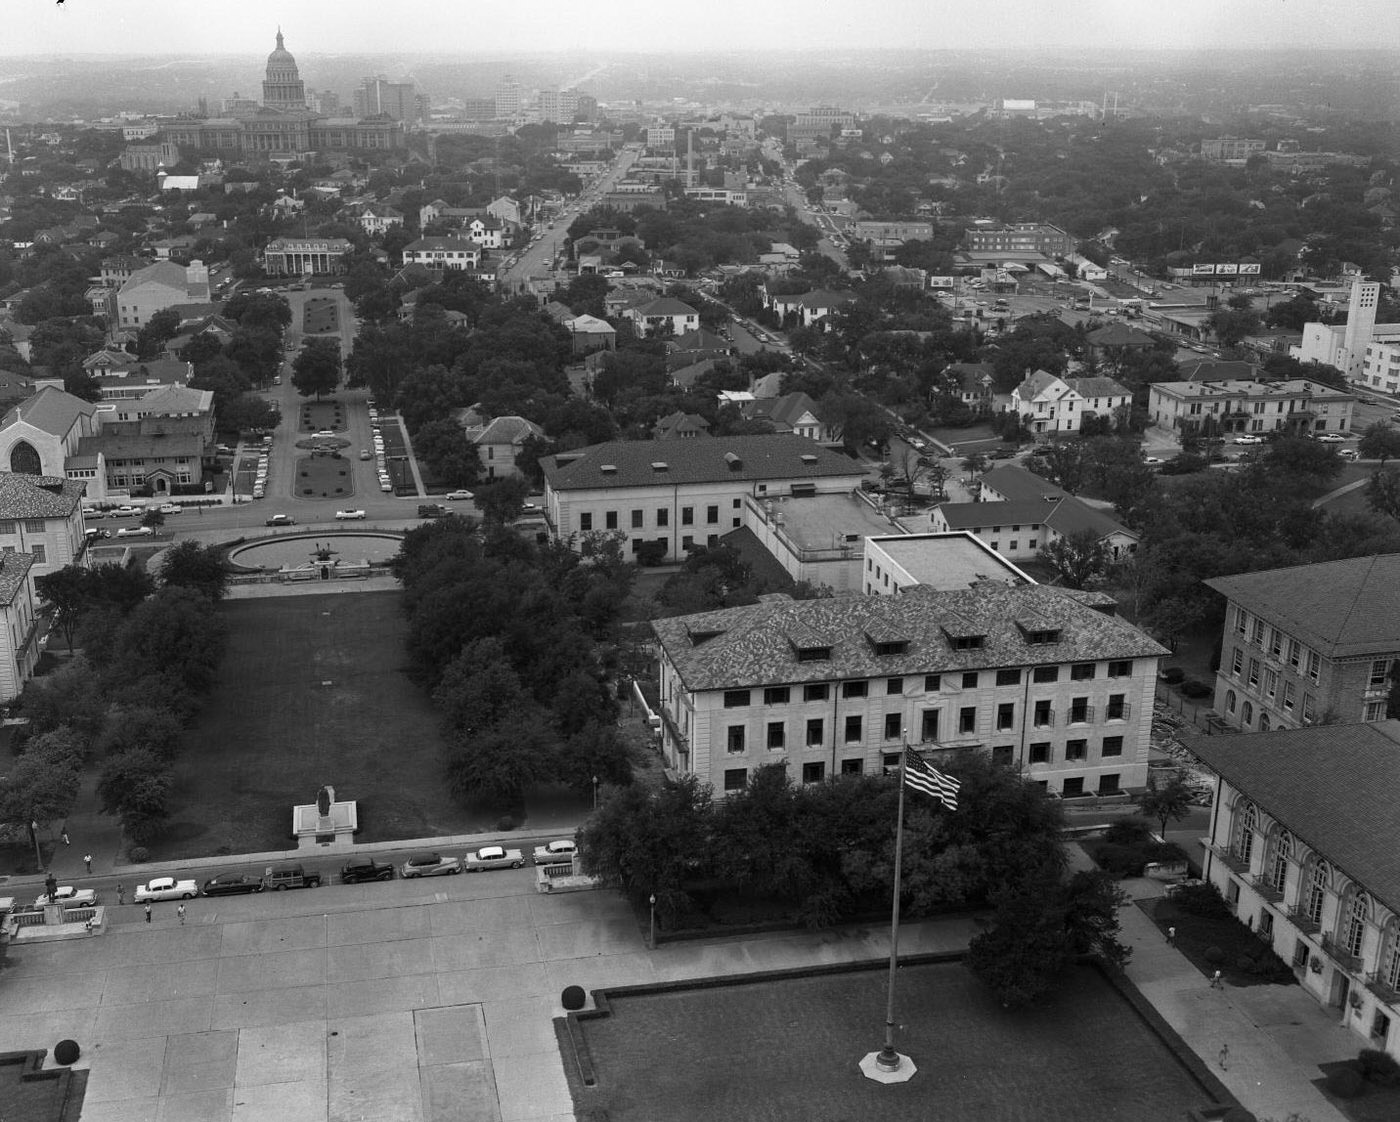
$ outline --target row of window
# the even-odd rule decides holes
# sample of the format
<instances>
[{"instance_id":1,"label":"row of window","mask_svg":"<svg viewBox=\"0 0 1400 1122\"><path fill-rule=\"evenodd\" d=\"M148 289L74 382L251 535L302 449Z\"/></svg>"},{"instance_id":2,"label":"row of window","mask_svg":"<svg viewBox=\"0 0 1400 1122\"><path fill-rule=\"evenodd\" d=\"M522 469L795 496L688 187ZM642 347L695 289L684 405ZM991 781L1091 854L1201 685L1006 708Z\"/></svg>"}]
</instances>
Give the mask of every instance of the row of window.
<instances>
[{"instance_id":1,"label":"row of window","mask_svg":"<svg viewBox=\"0 0 1400 1122\"><path fill-rule=\"evenodd\" d=\"M904 713L892 712L884 715L881 728L883 741L900 741L907 735ZM764 727L766 748L770 750L782 750L788 746L787 722L770 720ZM749 749L748 725L729 725L726 729L726 749L729 754L742 754ZM864 715L850 714L843 718L843 741L847 744L862 743L865 737L866 726ZM926 710L921 713L920 743L933 743L939 740L940 710ZM820 747L825 745L826 718L808 718L805 723L805 746ZM958 736L975 735L978 730L978 712L976 707L964 707L959 711L957 732ZM1014 703L997 706L995 726L996 732L1015 732L1016 728ZM1070 709L1068 726L1092 724L1094 709L1085 704ZM1050 742L1029 745L1030 763L1052 763ZM1040 729L1054 727L1054 712L1047 705L1043 711L1037 704L1032 727ZM1071 740L1066 743L1066 759L1087 759L1087 740ZM1119 699L1116 708L1112 701L1105 711L1106 721L1126 720L1129 708ZM1104 737L1102 755L1121 755L1123 736Z\"/></svg>"},{"instance_id":2,"label":"row of window","mask_svg":"<svg viewBox=\"0 0 1400 1122\"><path fill-rule=\"evenodd\" d=\"M32 555L35 564L44 564L46 561L46 547L41 544L32 544L28 552ZM18 552L16 548L12 546L0 546L0 553L11 554Z\"/></svg>"},{"instance_id":3,"label":"row of window","mask_svg":"<svg viewBox=\"0 0 1400 1122\"><path fill-rule=\"evenodd\" d=\"M27 519L21 520L5 519L0 521L0 535L10 535L18 532L17 527L21 525L26 533L43 533L46 529L46 519Z\"/></svg>"},{"instance_id":4,"label":"row of window","mask_svg":"<svg viewBox=\"0 0 1400 1122\"><path fill-rule=\"evenodd\" d=\"M630 529L646 529L646 510L637 508L630 511ZM604 523L601 529L618 530L621 512L615 510L603 511ZM696 508L692 506L680 507L680 526L696 525ZM655 510L654 526L659 527L669 527L670 508L658 506ZM718 525L720 520L718 503L704 507L705 525ZM587 532L595 529L593 512L580 512L580 531ZM732 507L736 510L741 508L741 499L732 499Z\"/></svg>"},{"instance_id":5,"label":"row of window","mask_svg":"<svg viewBox=\"0 0 1400 1122\"><path fill-rule=\"evenodd\" d=\"M742 791L748 783L749 768L741 767L726 769L723 774L723 789L726 794ZM826 764L823 760L802 763L801 774L803 784L821 782L827 778ZM1115 794L1121 790L1121 775L1116 773L1098 775L1096 794L1101 795ZM1063 779L1060 791L1063 797L1072 798L1086 795L1083 776L1072 776ZM839 775L861 775L864 770L863 758L850 758L839 761ZM882 767L885 774L893 774L900 767L900 755L896 753L882 756ZM1041 790L1048 790L1048 781L1036 781ZM1010 763L1009 757L1001 762ZM1012 749L1006 748L1008 754Z\"/></svg>"},{"instance_id":6,"label":"row of window","mask_svg":"<svg viewBox=\"0 0 1400 1122\"><path fill-rule=\"evenodd\" d=\"M1279 629L1266 623L1263 618L1251 615L1241 607L1236 606L1234 612L1234 629L1236 633L1277 661L1287 663L1315 683L1319 681L1321 659L1318 652L1302 644ZM1237 649L1235 657L1237 663L1242 656Z\"/></svg>"}]
</instances>

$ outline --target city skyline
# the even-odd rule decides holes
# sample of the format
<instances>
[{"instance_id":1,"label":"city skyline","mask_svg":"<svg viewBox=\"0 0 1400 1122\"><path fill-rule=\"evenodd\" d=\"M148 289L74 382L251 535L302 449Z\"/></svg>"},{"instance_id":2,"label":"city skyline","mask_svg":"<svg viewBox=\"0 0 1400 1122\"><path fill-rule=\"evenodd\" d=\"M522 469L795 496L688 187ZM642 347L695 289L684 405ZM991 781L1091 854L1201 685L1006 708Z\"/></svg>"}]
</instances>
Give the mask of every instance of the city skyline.
<instances>
[{"instance_id":1,"label":"city skyline","mask_svg":"<svg viewBox=\"0 0 1400 1122\"><path fill-rule=\"evenodd\" d=\"M489 12L463 5L445 9L419 0L402 0L390 22L371 0L303 0L297 3L250 0L233 10L210 4L191 5L181 0L128 0L118 6L96 0L25 0L27 18L7 26L0 56L18 57L60 54L218 55L261 54L277 25L305 53L481 53L557 51L666 52L875 49L1149 49L1194 51L1232 49L1375 49L1400 42L1400 7L1387 0L1230 0L1181 0L1169 6L1147 0L1002 0L993 19L978 20L965 5L946 0L884 0L856 9L818 13L799 0L774 0L760 7L734 0L681 9L658 22L654 6L641 0L609 0L585 8L560 0Z\"/></svg>"}]
</instances>

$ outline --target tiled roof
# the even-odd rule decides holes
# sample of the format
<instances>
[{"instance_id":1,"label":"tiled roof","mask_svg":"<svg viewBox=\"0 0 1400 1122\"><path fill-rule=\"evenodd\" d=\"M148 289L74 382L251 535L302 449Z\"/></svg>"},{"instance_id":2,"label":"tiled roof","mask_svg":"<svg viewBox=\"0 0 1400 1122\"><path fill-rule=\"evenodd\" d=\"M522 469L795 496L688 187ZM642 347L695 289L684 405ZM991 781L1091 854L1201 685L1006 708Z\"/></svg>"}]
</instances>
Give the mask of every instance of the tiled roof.
<instances>
[{"instance_id":1,"label":"tiled roof","mask_svg":"<svg viewBox=\"0 0 1400 1122\"><path fill-rule=\"evenodd\" d=\"M70 517L79 504L86 487L82 482L49 476L37 476L5 472L0 474L0 519L45 519Z\"/></svg>"},{"instance_id":2,"label":"tiled roof","mask_svg":"<svg viewBox=\"0 0 1400 1122\"><path fill-rule=\"evenodd\" d=\"M31 553L15 551L0 555L0 603L7 606L13 603L15 597L24 585L26 576L34 563L34 557Z\"/></svg>"},{"instance_id":3,"label":"tiled roof","mask_svg":"<svg viewBox=\"0 0 1400 1122\"><path fill-rule=\"evenodd\" d=\"M1151 347L1154 341L1151 335L1118 321L1087 332L1085 338L1090 345L1097 347Z\"/></svg>"},{"instance_id":4,"label":"tiled roof","mask_svg":"<svg viewBox=\"0 0 1400 1122\"><path fill-rule=\"evenodd\" d=\"M999 527L1009 530L1011 526L1018 525L1027 530L1033 525L1044 523L1059 500L1049 502L1039 499L1019 499L1000 502L963 502L938 504L937 509L951 530L966 530Z\"/></svg>"},{"instance_id":5,"label":"tiled roof","mask_svg":"<svg viewBox=\"0 0 1400 1122\"><path fill-rule=\"evenodd\" d=\"M798 302L802 307L814 310L826 308L834 308L855 300L853 293L827 290L816 290L803 294L798 298Z\"/></svg>"},{"instance_id":6,"label":"tiled roof","mask_svg":"<svg viewBox=\"0 0 1400 1122\"><path fill-rule=\"evenodd\" d=\"M574 318L567 325L571 332L598 335L616 335L616 329L608 322L588 314L584 314Z\"/></svg>"},{"instance_id":7,"label":"tiled roof","mask_svg":"<svg viewBox=\"0 0 1400 1122\"><path fill-rule=\"evenodd\" d=\"M1044 370L1039 369L1026 376L1014 392L1023 400L1033 399L1048 391L1062 380Z\"/></svg>"},{"instance_id":8,"label":"tiled roof","mask_svg":"<svg viewBox=\"0 0 1400 1122\"><path fill-rule=\"evenodd\" d=\"M1400 650L1400 554L1387 554L1261 571L1211 579L1203 582L1223 595L1331 658L1387 654Z\"/></svg>"},{"instance_id":9,"label":"tiled roof","mask_svg":"<svg viewBox=\"0 0 1400 1122\"><path fill-rule=\"evenodd\" d=\"M1057 485L1017 465L1007 464L987 471L980 478L982 483L1011 501L1026 499L1043 499L1049 496L1059 497L1069 494Z\"/></svg>"},{"instance_id":10,"label":"tiled roof","mask_svg":"<svg viewBox=\"0 0 1400 1122\"><path fill-rule=\"evenodd\" d=\"M916 585L899 596L842 597L803 601L780 601L653 621L654 630L688 690L708 690L843 679L937 673L1094 660L1159 657L1169 652L1128 622L1091 606L1105 601L1101 596L1039 585L1014 586L989 581L974 588L943 592ZM1060 630L1059 642L1032 645L1016 622L1030 616ZM908 641L904 653L877 655L868 635L899 636ZM795 644L831 647L829 660L799 661ZM949 634L983 635L980 649L954 649Z\"/></svg>"},{"instance_id":11,"label":"tiled roof","mask_svg":"<svg viewBox=\"0 0 1400 1122\"><path fill-rule=\"evenodd\" d=\"M862 470L857 462L804 438L788 434L734 436L698 441L614 441L544 458L540 461L550 486L556 491L653 486L663 483L668 486L718 482L791 479L802 480L844 476L858 477ZM652 467L659 462L667 465L664 471ZM604 474L603 466L612 466L615 470Z\"/></svg>"},{"instance_id":12,"label":"tiled roof","mask_svg":"<svg viewBox=\"0 0 1400 1122\"><path fill-rule=\"evenodd\" d=\"M200 456L204 445L198 434L173 432L154 434L113 434L85 438L79 442L79 452L83 455L101 454L109 461L113 459L146 459L158 457Z\"/></svg>"},{"instance_id":13,"label":"tiled roof","mask_svg":"<svg viewBox=\"0 0 1400 1122\"><path fill-rule=\"evenodd\" d=\"M638 314L644 316L698 316L697 310L677 299L669 297L663 297L653 300L635 309Z\"/></svg>"},{"instance_id":14,"label":"tiled roof","mask_svg":"<svg viewBox=\"0 0 1400 1122\"><path fill-rule=\"evenodd\" d=\"M1189 750L1296 836L1342 870L1390 908L1400 912L1400 834L1393 796L1400 787L1400 722L1391 720L1375 723L1316 726L1263 733L1203 737L1189 741Z\"/></svg>"},{"instance_id":15,"label":"tiled roof","mask_svg":"<svg viewBox=\"0 0 1400 1122\"><path fill-rule=\"evenodd\" d=\"M821 417L817 404L808 394L798 391L771 398L758 398L745 404L743 411L744 415L752 419L766 419L780 424L793 425L805 414L809 413L820 422Z\"/></svg>"},{"instance_id":16,"label":"tiled roof","mask_svg":"<svg viewBox=\"0 0 1400 1122\"><path fill-rule=\"evenodd\" d=\"M1129 391L1111 378L1103 377L1066 378L1067 383L1084 398L1123 396L1129 396Z\"/></svg>"},{"instance_id":17,"label":"tiled roof","mask_svg":"<svg viewBox=\"0 0 1400 1122\"><path fill-rule=\"evenodd\" d=\"M520 442L531 436L543 437L544 433L540 426L522 417L516 416L504 416L495 418L477 435L472 438L476 444L512 444Z\"/></svg>"},{"instance_id":18,"label":"tiled roof","mask_svg":"<svg viewBox=\"0 0 1400 1122\"><path fill-rule=\"evenodd\" d=\"M1115 534L1140 540L1140 535L1128 529L1102 509L1091 505L1075 496L1069 496L1056 503L1044 521L1059 534L1066 537L1085 531L1092 532L1099 540Z\"/></svg>"},{"instance_id":19,"label":"tiled roof","mask_svg":"<svg viewBox=\"0 0 1400 1122\"><path fill-rule=\"evenodd\" d=\"M0 428L7 428L17 421L22 421L52 435L65 437L81 415L91 416L96 409L93 404L50 386L42 389L32 397L14 407L0 422Z\"/></svg>"}]
</instances>

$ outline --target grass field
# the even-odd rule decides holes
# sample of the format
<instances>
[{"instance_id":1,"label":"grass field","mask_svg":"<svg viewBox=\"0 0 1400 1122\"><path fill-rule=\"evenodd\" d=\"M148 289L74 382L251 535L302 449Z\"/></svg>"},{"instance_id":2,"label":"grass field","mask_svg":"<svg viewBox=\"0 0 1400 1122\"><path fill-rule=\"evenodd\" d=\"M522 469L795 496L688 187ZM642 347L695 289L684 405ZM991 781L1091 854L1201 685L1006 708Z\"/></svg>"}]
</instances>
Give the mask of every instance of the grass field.
<instances>
[{"instance_id":1,"label":"grass field","mask_svg":"<svg viewBox=\"0 0 1400 1122\"><path fill-rule=\"evenodd\" d=\"M579 1022L597 1075L596 1087L583 1087L572 1064L566 1065L578 1114L625 1122L768 1122L779 1119L832 1122L860 1119L918 1122L1080 1122L1175 1122L1212 1101L1212 1094L1124 999L1093 968L1079 968L1053 1004L1024 1012L1008 1013L958 962L902 967L896 1008L898 1049L914 1058L919 1071L909 1083L882 1086L864 1078L856 1064L882 1043L887 974L880 970L780 979L719 987L610 997L612 1015Z\"/></svg>"},{"instance_id":2,"label":"grass field","mask_svg":"<svg viewBox=\"0 0 1400 1122\"><path fill-rule=\"evenodd\" d=\"M443 786L438 719L428 697L403 671L405 622L397 592L281 597L227 602L219 609L230 625L229 646L215 691L209 698L177 764L177 786L171 828L150 850L154 860L293 848L290 829L292 804L312 802L321 784L333 784L339 797L359 800L362 842L486 830L495 822L454 805Z\"/></svg>"}]
</instances>

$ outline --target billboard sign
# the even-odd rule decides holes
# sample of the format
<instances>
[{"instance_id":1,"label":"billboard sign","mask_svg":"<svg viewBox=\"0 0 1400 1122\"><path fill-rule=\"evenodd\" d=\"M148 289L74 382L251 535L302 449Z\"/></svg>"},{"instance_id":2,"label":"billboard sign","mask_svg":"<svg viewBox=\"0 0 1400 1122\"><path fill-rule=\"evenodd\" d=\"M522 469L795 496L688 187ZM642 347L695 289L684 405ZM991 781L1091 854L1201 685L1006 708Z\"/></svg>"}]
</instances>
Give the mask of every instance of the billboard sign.
<instances>
[{"instance_id":1,"label":"billboard sign","mask_svg":"<svg viewBox=\"0 0 1400 1122\"><path fill-rule=\"evenodd\" d=\"M1242 275L1261 275L1261 263L1240 263L1238 272Z\"/></svg>"},{"instance_id":2,"label":"billboard sign","mask_svg":"<svg viewBox=\"0 0 1400 1122\"><path fill-rule=\"evenodd\" d=\"M1239 266L1235 263L1220 263L1215 266L1215 272L1217 276L1230 276L1237 275Z\"/></svg>"},{"instance_id":3,"label":"billboard sign","mask_svg":"<svg viewBox=\"0 0 1400 1122\"><path fill-rule=\"evenodd\" d=\"M951 276L929 276L928 283L930 288L939 289L946 289L950 290L954 288L954 278Z\"/></svg>"},{"instance_id":4,"label":"billboard sign","mask_svg":"<svg viewBox=\"0 0 1400 1122\"><path fill-rule=\"evenodd\" d=\"M1194 264L1191 268L1190 272L1193 277L1216 276L1233 277L1239 275L1260 275L1262 266L1258 263L1206 263L1204 264Z\"/></svg>"},{"instance_id":5,"label":"billboard sign","mask_svg":"<svg viewBox=\"0 0 1400 1122\"><path fill-rule=\"evenodd\" d=\"M1192 266L1192 276L1210 276L1215 274L1216 268L1215 264L1196 264Z\"/></svg>"}]
</instances>

